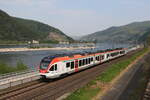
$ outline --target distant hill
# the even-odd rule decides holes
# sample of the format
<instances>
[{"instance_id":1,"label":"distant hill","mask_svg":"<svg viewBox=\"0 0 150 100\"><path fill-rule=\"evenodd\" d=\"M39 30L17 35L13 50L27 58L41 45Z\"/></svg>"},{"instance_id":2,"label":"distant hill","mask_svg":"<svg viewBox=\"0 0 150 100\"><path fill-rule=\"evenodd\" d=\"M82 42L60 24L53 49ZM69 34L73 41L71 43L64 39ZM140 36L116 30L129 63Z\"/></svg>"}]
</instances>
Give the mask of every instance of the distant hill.
<instances>
[{"instance_id":1,"label":"distant hill","mask_svg":"<svg viewBox=\"0 0 150 100\"><path fill-rule=\"evenodd\" d=\"M79 36L75 35L70 35L71 39L72 37L73 39L78 41L78 39L79 41L82 36L78 35Z\"/></svg>"},{"instance_id":2,"label":"distant hill","mask_svg":"<svg viewBox=\"0 0 150 100\"><path fill-rule=\"evenodd\" d=\"M148 31L143 34L139 39L138 41L141 43L145 43L145 42L149 44L150 44L150 29L148 29Z\"/></svg>"},{"instance_id":3,"label":"distant hill","mask_svg":"<svg viewBox=\"0 0 150 100\"><path fill-rule=\"evenodd\" d=\"M73 40L73 39L66 35L61 31L60 30L46 24L36 21L30 20L19 18L13 17L4 12L5 11L0 10L0 41L24 41L37 40L43 42L55 42L64 41L68 41L72 42Z\"/></svg>"},{"instance_id":4,"label":"distant hill","mask_svg":"<svg viewBox=\"0 0 150 100\"><path fill-rule=\"evenodd\" d=\"M116 42L116 43L120 42L123 43L121 42L126 43L134 43L138 41L138 42L142 42L145 37L144 34L150 34L150 33L148 33L146 32L150 30L150 21L145 21L143 22L135 22L127 25L116 27L111 27L105 30L96 32L82 37L81 40L84 41L89 41L104 42Z\"/></svg>"}]
</instances>

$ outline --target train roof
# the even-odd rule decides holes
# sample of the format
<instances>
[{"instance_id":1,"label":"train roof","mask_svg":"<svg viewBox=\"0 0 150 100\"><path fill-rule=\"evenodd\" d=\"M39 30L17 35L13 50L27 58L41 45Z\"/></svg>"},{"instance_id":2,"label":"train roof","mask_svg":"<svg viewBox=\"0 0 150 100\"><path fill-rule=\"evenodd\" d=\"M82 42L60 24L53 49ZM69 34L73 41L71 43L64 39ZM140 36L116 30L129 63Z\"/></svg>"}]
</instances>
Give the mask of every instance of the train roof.
<instances>
[{"instance_id":1,"label":"train roof","mask_svg":"<svg viewBox=\"0 0 150 100\"><path fill-rule=\"evenodd\" d=\"M50 55L43 58L42 61L50 61L55 58L58 57L63 57L67 56L72 57L75 55L83 55L84 56L85 55L97 53L101 53L115 50L120 50L124 48L117 48L115 49L109 49L103 50L93 49L91 50L90 48L90 51L85 51L79 52L75 53L77 52L73 53L62 53Z\"/></svg>"}]
</instances>

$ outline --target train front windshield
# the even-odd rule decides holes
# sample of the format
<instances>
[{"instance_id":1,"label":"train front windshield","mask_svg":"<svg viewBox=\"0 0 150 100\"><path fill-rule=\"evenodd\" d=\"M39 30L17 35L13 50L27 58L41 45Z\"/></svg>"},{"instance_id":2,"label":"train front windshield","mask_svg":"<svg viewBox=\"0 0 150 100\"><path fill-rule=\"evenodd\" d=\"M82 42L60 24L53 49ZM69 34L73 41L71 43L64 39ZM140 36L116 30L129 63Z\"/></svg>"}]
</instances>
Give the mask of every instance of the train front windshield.
<instances>
[{"instance_id":1,"label":"train front windshield","mask_svg":"<svg viewBox=\"0 0 150 100\"><path fill-rule=\"evenodd\" d=\"M50 62L48 61L42 61L40 65L40 69L47 69Z\"/></svg>"}]
</instances>

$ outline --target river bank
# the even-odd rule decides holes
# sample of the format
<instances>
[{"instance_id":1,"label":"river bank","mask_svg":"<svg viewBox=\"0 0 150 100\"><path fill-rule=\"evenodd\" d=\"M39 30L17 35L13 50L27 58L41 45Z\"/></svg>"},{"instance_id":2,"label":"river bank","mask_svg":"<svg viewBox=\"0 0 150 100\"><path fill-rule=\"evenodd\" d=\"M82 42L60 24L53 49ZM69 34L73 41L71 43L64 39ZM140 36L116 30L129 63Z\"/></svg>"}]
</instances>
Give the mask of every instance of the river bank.
<instances>
[{"instance_id":1,"label":"river bank","mask_svg":"<svg viewBox=\"0 0 150 100\"><path fill-rule=\"evenodd\" d=\"M12 52L25 51L34 51L47 50L69 50L82 49L92 49L96 47L56 47L54 48L0 48L0 52Z\"/></svg>"}]
</instances>

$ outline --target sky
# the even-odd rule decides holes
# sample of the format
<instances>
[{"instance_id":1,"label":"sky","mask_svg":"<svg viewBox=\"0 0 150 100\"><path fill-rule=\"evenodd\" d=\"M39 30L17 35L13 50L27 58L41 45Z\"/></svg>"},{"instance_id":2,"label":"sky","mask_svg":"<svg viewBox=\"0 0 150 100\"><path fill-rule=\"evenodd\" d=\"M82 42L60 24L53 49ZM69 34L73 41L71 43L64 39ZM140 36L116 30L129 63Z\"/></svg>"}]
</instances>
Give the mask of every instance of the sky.
<instances>
[{"instance_id":1,"label":"sky","mask_svg":"<svg viewBox=\"0 0 150 100\"><path fill-rule=\"evenodd\" d=\"M9 15L13 16L18 17L35 20L42 22L55 27L61 30L66 34L70 36L80 36L92 33L108 28L112 26L118 26L127 24L133 22L137 21L135 22L150 20L150 0L0 0L0 9L6 11Z\"/></svg>"}]
</instances>

